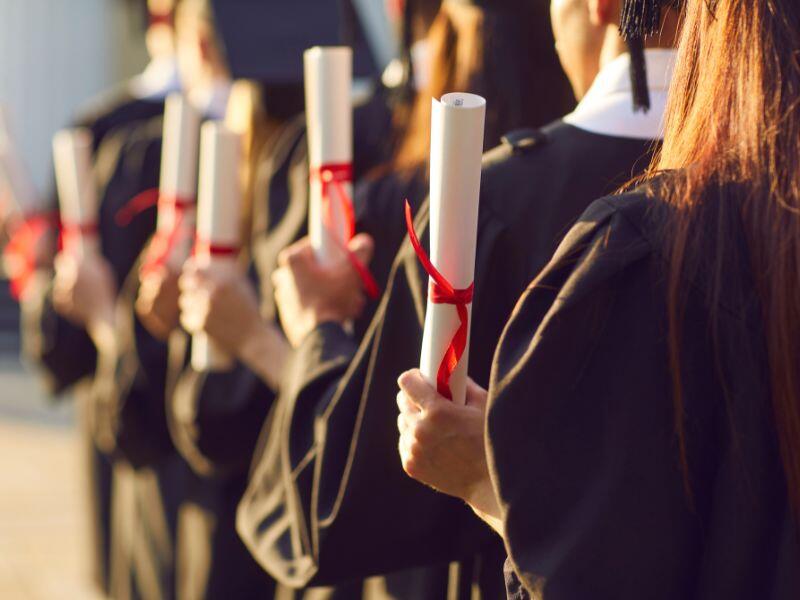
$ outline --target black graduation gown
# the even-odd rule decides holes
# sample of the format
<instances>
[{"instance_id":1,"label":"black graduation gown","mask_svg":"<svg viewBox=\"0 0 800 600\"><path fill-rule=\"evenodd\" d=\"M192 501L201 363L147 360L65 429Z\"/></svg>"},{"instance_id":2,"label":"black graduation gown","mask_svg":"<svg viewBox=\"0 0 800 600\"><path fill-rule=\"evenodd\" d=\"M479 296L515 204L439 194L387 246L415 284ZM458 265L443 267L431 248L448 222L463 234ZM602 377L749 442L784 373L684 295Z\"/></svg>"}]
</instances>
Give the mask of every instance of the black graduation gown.
<instances>
[{"instance_id":1,"label":"black graduation gown","mask_svg":"<svg viewBox=\"0 0 800 600\"><path fill-rule=\"evenodd\" d=\"M579 599L787 599L800 597L800 530L792 524L771 409L764 333L740 223L734 226L732 239L740 247L721 259L726 267L723 295L713 299L704 265L685 278L684 320L681 331L682 387L691 502L686 492L678 449L667 344L666 269L668 257L660 227L668 210L659 199L637 192L594 202L569 234L552 261L521 298L498 346L491 383L487 426L490 467L502 510L511 565L509 598ZM690 251L690 261L713 262L718 221L711 218L703 228L702 257ZM710 202L737 203L729 189ZM712 309L718 315L716 345L710 319Z\"/></svg>"},{"instance_id":2,"label":"black graduation gown","mask_svg":"<svg viewBox=\"0 0 800 600\"><path fill-rule=\"evenodd\" d=\"M89 373L91 377L88 404L88 420L95 444L113 458L113 479L110 503L109 561L109 593L116 597L173 597L173 546L176 510L175 495L165 490L180 488L179 465L166 429L163 404L164 373L152 368L159 363L154 358L165 350L134 320L132 307L135 296L136 266L139 254L155 227L155 206L136 214L128 225L118 222L118 214L139 192L157 187L160 167L161 118L117 128L106 135L97 152L95 173L101 195L98 223L102 253L110 264L118 287L117 328L120 351L118 356L97 358L97 353L75 357L81 368L68 374L75 380ZM72 327L65 337L51 339L41 363L64 365L58 357L77 354L74 333L85 336L85 331ZM60 324L50 332L64 331L65 320L53 312L48 300L38 303L47 310L39 315L41 321Z\"/></svg>"},{"instance_id":3,"label":"black graduation gown","mask_svg":"<svg viewBox=\"0 0 800 600\"><path fill-rule=\"evenodd\" d=\"M498 541L460 501L433 492L408 478L402 471L396 448L396 376L418 364L428 280L409 244L404 243L395 259L383 297L360 346L339 325L323 324L308 336L290 364L271 435L256 456L250 484L239 508L239 531L255 555L273 573L297 585L325 583L421 565L433 565L461 559L461 576L453 578L451 593L468 598L475 579L487 598L504 595L501 574L503 552ZM517 297L551 255L559 239L597 194L611 191L647 164L649 142L596 135L559 122L539 131L515 132L485 158L481 197L469 372L477 382L487 384L493 349ZM417 212L416 227L427 246L428 205L424 203ZM403 236L402 198L398 198L396 227Z\"/></svg>"}]
</instances>

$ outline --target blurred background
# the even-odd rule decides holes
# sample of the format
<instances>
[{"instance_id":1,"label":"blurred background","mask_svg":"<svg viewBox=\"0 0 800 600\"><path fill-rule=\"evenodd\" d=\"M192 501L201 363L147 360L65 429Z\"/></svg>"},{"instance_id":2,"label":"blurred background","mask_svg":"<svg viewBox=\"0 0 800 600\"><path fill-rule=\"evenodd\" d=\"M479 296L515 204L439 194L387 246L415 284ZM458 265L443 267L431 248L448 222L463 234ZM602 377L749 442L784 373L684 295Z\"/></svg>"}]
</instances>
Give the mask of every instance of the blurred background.
<instances>
[{"instance_id":1,"label":"blurred background","mask_svg":"<svg viewBox=\"0 0 800 600\"><path fill-rule=\"evenodd\" d=\"M0 596L3 600L58 598L80 599L97 597L92 586L88 545L89 528L83 503L87 502L73 403L67 399L53 400L46 398L40 384L19 362L18 307L9 294L6 280L0 283ZM87 101L111 86L141 71L147 61L143 32L145 16L142 4L126 0L0 0L0 102L7 108L21 153L41 194L52 186L51 138Z\"/></svg>"}]
</instances>

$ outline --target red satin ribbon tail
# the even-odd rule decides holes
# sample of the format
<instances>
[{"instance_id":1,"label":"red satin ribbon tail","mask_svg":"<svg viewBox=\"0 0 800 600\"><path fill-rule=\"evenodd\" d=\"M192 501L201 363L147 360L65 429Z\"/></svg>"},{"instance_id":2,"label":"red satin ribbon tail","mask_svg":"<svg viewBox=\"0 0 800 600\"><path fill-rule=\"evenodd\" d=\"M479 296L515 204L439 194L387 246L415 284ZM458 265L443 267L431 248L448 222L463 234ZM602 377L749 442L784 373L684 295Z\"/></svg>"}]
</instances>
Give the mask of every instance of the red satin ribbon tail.
<instances>
[{"instance_id":1,"label":"red satin ribbon tail","mask_svg":"<svg viewBox=\"0 0 800 600\"><path fill-rule=\"evenodd\" d=\"M429 290L429 297L434 304L449 304L456 307L460 322L459 327L449 344L440 363L437 373L437 391L447 399L452 400L452 391L450 387L451 378L466 350L469 324L469 313L467 307L472 301L474 289L474 283L464 289L455 289L451 283L436 269L421 244L414 228L413 219L410 205L406 199L405 208L405 217L409 238L413 248L424 268L433 281Z\"/></svg>"},{"instance_id":2,"label":"red satin ribbon tail","mask_svg":"<svg viewBox=\"0 0 800 600\"><path fill-rule=\"evenodd\" d=\"M319 180L322 185L322 193L321 202L323 225L337 245L342 249L361 280L363 289L370 299L375 300L380 296L380 288L367 266L362 263L354 253L347 248L347 243L355 236L355 215L352 201L344 188L343 184L352 181L352 164L348 163L324 165L311 169L311 177ZM331 187L336 193L345 223L344 240L340 240L337 235L333 217L333 201L331 195Z\"/></svg>"},{"instance_id":3,"label":"red satin ribbon tail","mask_svg":"<svg viewBox=\"0 0 800 600\"><path fill-rule=\"evenodd\" d=\"M116 224L120 227L125 227L129 225L134 218L149 208L156 206L159 201L159 192L158 188L151 188L141 192L133 197L127 202L116 212L114 217Z\"/></svg>"}]
</instances>

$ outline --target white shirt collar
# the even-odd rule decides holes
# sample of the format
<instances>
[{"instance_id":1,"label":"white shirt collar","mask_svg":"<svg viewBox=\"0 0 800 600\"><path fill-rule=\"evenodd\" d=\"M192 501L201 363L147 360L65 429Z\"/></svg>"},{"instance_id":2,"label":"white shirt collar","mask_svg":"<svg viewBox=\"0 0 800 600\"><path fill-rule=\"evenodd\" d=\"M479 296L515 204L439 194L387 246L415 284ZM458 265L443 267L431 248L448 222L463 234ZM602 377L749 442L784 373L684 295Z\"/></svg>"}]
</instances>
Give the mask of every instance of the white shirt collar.
<instances>
[{"instance_id":1,"label":"white shirt collar","mask_svg":"<svg viewBox=\"0 0 800 600\"><path fill-rule=\"evenodd\" d=\"M651 107L649 111L634 112L629 69L630 65L630 55L626 53L621 55L603 67L595 79L590 89L573 112L566 116L563 120L571 125L590 132L608 136L648 140L663 139L663 120L667 97L675 63L676 51L672 49L645 49L645 59Z\"/></svg>"},{"instance_id":2,"label":"white shirt collar","mask_svg":"<svg viewBox=\"0 0 800 600\"><path fill-rule=\"evenodd\" d=\"M167 95L180 90L180 80L176 60L172 58L160 58L151 60L143 72L130 81L130 89L132 94L139 99L156 101L165 99Z\"/></svg>"}]
</instances>

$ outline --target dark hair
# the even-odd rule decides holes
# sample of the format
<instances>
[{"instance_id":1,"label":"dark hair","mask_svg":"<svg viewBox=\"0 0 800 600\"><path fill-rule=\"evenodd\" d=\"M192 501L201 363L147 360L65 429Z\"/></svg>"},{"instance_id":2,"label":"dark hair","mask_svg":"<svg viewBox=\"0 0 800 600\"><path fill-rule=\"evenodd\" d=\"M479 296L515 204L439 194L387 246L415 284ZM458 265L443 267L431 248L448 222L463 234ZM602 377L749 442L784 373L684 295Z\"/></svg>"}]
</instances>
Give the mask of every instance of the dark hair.
<instances>
[{"instance_id":1,"label":"dark hair","mask_svg":"<svg viewBox=\"0 0 800 600\"><path fill-rule=\"evenodd\" d=\"M716 226L713 251L707 258L713 297L720 297L728 274L724 257L737 255L738 229L744 229L749 265L759 299L765 336L771 402L793 513L800 522L800 112L800 4L795 0L750 1L730 2L687 2L675 75L669 103L664 143L653 170L665 172L665 197L672 210L664 229L670 245L668 307L675 413L684 471L687 463L679 348L682 306L685 301L685 273L694 268L703 237L709 234L702 222L710 215ZM738 190L735 197L720 199L719 188Z\"/></svg>"},{"instance_id":2,"label":"dark hair","mask_svg":"<svg viewBox=\"0 0 800 600\"><path fill-rule=\"evenodd\" d=\"M428 35L431 57L431 77L427 88L418 92L407 118L399 124L400 138L391 168L400 172L415 172L424 165L429 155L430 98L437 98L448 92L470 92L484 96L487 101L487 113L485 143L487 149L496 145L504 133L519 127L539 127L567 113L574 104L574 96L557 57L546 2L529 2L524 11L501 11L444 1Z\"/></svg>"}]
</instances>

